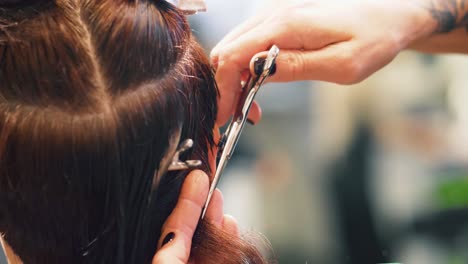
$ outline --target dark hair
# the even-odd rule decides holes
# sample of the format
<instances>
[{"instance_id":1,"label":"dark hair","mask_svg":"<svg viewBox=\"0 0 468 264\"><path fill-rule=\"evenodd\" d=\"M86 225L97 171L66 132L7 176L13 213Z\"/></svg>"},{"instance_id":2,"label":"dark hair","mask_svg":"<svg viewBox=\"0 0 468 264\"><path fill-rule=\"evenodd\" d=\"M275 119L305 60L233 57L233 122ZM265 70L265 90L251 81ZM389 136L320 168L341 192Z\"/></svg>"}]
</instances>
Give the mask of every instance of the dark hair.
<instances>
[{"instance_id":1,"label":"dark hair","mask_svg":"<svg viewBox=\"0 0 468 264\"><path fill-rule=\"evenodd\" d=\"M162 225L174 207L187 172L167 173L160 163L167 156L170 145L191 137L196 143L194 149L181 158L194 157L203 161L205 171L209 171L207 152L214 145L212 131L215 123L217 90L213 74L206 56L193 37L184 15L166 1L125 0L25 1L0 0L0 233L24 263L149 263L155 253ZM265 263L257 249L244 241L230 238L203 221L194 238L192 258L207 263Z\"/></svg>"}]
</instances>

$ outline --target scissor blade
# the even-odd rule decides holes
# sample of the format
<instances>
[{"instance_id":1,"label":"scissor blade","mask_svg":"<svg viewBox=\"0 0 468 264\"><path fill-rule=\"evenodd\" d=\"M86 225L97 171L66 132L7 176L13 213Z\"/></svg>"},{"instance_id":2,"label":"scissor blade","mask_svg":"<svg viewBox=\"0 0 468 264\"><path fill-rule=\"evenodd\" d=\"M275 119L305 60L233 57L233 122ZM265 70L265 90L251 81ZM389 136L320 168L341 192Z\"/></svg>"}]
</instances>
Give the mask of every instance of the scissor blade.
<instances>
[{"instance_id":1,"label":"scissor blade","mask_svg":"<svg viewBox=\"0 0 468 264\"><path fill-rule=\"evenodd\" d=\"M215 189L216 189L218 183L221 175L223 173L226 166L232 155L237 143L240 136L241 128L240 124L237 122L233 122L230 127L228 131L229 134L226 135L226 139L224 147L222 150L219 162L216 169L215 175L212 182L202 215L202 220L205 214Z\"/></svg>"},{"instance_id":2,"label":"scissor blade","mask_svg":"<svg viewBox=\"0 0 468 264\"><path fill-rule=\"evenodd\" d=\"M201 219L204 219L208 206L211 200L213 194L216 188L222 172L223 172L229 158L227 154L224 150L219 161L212 184L211 184L207 199L204 206L202 214Z\"/></svg>"},{"instance_id":3,"label":"scissor blade","mask_svg":"<svg viewBox=\"0 0 468 264\"><path fill-rule=\"evenodd\" d=\"M229 161L239 139L252 104L256 94L265 80L270 74L273 67L276 62L276 59L279 53L279 49L277 46L273 46L270 50L264 66L264 72L259 76L251 77L250 76L246 86L245 86L235 113L226 133L225 141L217 167L213 181L210 187L209 193L202 214L202 220L205 215L213 194L215 190L220 177L224 170L228 161Z\"/></svg>"}]
</instances>

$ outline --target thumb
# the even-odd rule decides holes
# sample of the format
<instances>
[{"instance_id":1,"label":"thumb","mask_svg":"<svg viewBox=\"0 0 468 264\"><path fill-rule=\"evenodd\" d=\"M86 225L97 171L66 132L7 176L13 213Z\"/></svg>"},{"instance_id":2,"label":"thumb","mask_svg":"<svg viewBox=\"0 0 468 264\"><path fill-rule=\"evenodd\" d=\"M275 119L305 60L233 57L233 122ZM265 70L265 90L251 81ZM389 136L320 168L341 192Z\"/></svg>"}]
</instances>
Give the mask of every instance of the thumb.
<instances>
[{"instance_id":1,"label":"thumb","mask_svg":"<svg viewBox=\"0 0 468 264\"><path fill-rule=\"evenodd\" d=\"M285 82L313 80L332 82L343 84L349 84L357 82L361 79L360 69L353 59L351 52L347 52L341 47L333 46L328 46L322 49L309 51L297 50L281 50L276 61L276 73L270 76L267 80L269 82ZM257 58L266 58L269 52L262 52L255 55L250 64L250 69L253 75L255 72L255 67L254 63Z\"/></svg>"}]
</instances>

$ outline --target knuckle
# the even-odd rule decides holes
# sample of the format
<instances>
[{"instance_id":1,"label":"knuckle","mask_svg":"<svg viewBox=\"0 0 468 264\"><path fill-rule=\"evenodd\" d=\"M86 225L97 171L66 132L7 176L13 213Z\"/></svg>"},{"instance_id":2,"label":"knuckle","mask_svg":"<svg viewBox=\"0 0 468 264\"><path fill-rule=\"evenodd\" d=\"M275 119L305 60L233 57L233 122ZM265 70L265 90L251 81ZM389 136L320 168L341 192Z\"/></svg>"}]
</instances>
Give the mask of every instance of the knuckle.
<instances>
[{"instance_id":1,"label":"knuckle","mask_svg":"<svg viewBox=\"0 0 468 264\"><path fill-rule=\"evenodd\" d=\"M362 63L357 59L353 58L354 57L350 53L346 53L346 54L342 59L341 65L340 67L342 72L341 76L342 76L340 84L347 84L345 85L355 84L363 80L363 72L364 68Z\"/></svg>"},{"instance_id":2,"label":"knuckle","mask_svg":"<svg viewBox=\"0 0 468 264\"><path fill-rule=\"evenodd\" d=\"M292 31L292 26L291 16L292 12L296 12L292 9L290 8L285 8L285 9L270 16L270 17L267 23L273 28L276 29L273 31L272 29L271 33L277 36L279 36L284 35L284 34L289 32L290 34Z\"/></svg>"},{"instance_id":3,"label":"knuckle","mask_svg":"<svg viewBox=\"0 0 468 264\"><path fill-rule=\"evenodd\" d=\"M217 59L218 57L218 67L222 67L230 64L229 63L231 60L232 62L232 55L224 50L223 51L219 51L218 54Z\"/></svg>"},{"instance_id":4,"label":"knuckle","mask_svg":"<svg viewBox=\"0 0 468 264\"><path fill-rule=\"evenodd\" d=\"M219 68L225 67L226 68L232 67L233 64L236 60L236 52L233 50L228 49L218 50L217 57L216 56Z\"/></svg>"},{"instance_id":5,"label":"knuckle","mask_svg":"<svg viewBox=\"0 0 468 264\"><path fill-rule=\"evenodd\" d=\"M283 61L284 61L282 65L286 65L286 69L283 70L283 73L288 80L297 80L301 78L303 74L306 69L306 67L304 59L299 53L295 52L289 52L284 54L283 55Z\"/></svg>"},{"instance_id":6,"label":"knuckle","mask_svg":"<svg viewBox=\"0 0 468 264\"><path fill-rule=\"evenodd\" d=\"M288 16L291 16L295 15L291 13L291 14L286 15L286 14L284 15L285 17L278 26L278 28L277 26L278 32L282 33L283 35L289 33L289 35L290 35L295 32L296 24L295 26L295 21L292 20L291 17L288 18Z\"/></svg>"},{"instance_id":7,"label":"knuckle","mask_svg":"<svg viewBox=\"0 0 468 264\"><path fill-rule=\"evenodd\" d=\"M299 54L295 54L294 62L292 65L291 74L294 80L299 80L304 78L302 77L307 70L307 66L305 62L304 57Z\"/></svg>"}]
</instances>

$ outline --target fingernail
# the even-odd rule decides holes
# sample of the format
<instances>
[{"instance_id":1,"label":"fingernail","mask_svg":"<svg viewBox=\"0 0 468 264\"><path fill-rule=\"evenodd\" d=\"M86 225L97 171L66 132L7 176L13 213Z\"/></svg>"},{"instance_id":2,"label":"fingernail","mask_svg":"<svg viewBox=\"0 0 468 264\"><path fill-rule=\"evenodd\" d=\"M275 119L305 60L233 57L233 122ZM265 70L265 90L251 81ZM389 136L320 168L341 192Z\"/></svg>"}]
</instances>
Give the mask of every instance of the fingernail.
<instances>
[{"instance_id":1,"label":"fingernail","mask_svg":"<svg viewBox=\"0 0 468 264\"><path fill-rule=\"evenodd\" d=\"M264 69L264 65L266 60L265 58L257 57L254 62L254 70L256 75L260 75L262 74ZM277 67L276 62L273 66L269 75L271 76L275 74L277 70Z\"/></svg>"},{"instance_id":2,"label":"fingernail","mask_svg":"<svg viewBox=\"0 0 468 264\"><path fill-rule=\"evenodd\" d=\"M247 121L249 124L254 126L256 124L252 121L254 120L248 119L247 120Z\"/></svg>"},{"instance_id":3,"label":"fingernail","mask_svg":"<svg viewBox=\"0 0 468 264\"><path fill-rule=\"evenodd\" d=\"M257 57L254 62L254 71L256 75L260 75L262 74L265 61L265 58Z\"/></svg>"},{"instance_id":4,"label":"fingernail","mask_svg":"<svg viewBox=\"0 0 468 264\"><path fill-rule=\"evenodd\" d=\"M174 240L175 236L176 235L172 232L168 234L164 239L162 243L162 247L163 246L169 243Z\"/></svg>"}]
</instances>

